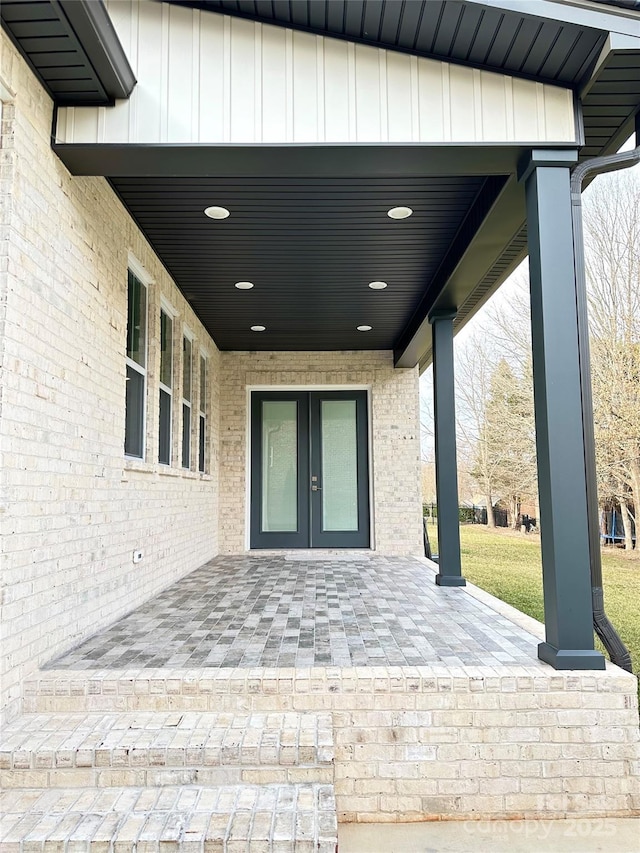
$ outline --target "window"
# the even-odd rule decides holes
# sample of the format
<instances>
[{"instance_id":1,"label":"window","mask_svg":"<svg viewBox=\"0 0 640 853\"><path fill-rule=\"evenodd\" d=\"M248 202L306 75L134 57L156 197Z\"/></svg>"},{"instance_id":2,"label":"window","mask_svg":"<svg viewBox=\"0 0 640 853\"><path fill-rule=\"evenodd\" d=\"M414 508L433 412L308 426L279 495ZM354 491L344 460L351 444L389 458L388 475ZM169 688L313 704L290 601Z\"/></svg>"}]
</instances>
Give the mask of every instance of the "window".
<instances>
[{"instance_id":1,"label":"window","mask_svg":"<svg viewBox=\"0 0 640 853\"><path fill-rule=\"evenodd\" d=\"M126 364L126 406L125 429L125 455L144 459L145 441L146 358L147 314L147 291L145 286L133 272L128 270L128 310Z\"/></svg>"},{"instance_id":2,"label":"window","mask_svg":"<svg viewBox=\"0 0 640 853\"><path fill-rule=\"evenodd\" d=\"M173 355L173 318L162 308L160 315L160 372L159 395L159 453L158 458L160 463L170 465L171 459L172 389Z\"/></svg>"},{"instance_id":3,"label":"window","mask_svg":"<svg viewBox=\"0 0 640 853\"><path fill-rule=\"evenodd\" d=\"M205 450L206 444L206 427L207 405L206 393L207 387L207 361L204 355L200 354L200 378L199 411L199 472L206 472Z\"/></svg>"},{"instance_id":4,"label":"window","mask_svg":"<svg viewBox=\"0 0 640 853\"><path fill-rule=\"evenodd\" d=\"M192 342L189 336L183 335L183 398L182 402L183 414L182 451L182 466L185 468L190 468L191 457L190 453L191 447L191 402L192 390L191 386L192 382Z\"/></svg>"}]
</instances>

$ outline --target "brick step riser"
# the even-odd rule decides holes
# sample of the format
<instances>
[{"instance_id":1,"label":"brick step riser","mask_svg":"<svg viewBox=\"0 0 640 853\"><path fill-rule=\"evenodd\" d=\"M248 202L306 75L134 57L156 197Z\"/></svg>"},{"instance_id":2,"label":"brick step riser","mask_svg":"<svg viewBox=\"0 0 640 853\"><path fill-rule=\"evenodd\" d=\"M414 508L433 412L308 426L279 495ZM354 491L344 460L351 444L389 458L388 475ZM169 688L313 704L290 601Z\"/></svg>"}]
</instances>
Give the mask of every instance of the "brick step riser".
<instances>
[{"instance_id":1,"label":"brick step riser","mask_svg":"<svg viewBox=\"0 0 640 853\"><path fill-rule=\"evenodd\" d=\"M285 696L264 694L222 696L206 694L196 695L150 695L121 697L113 696L44 696L28 697L24 699L23 713L120 713L143 712L225 712L231 713L264 712L280 712L329 711L341 703L335 695L302 694Z\"/></svg>"},{"instance_id":2,"label":"brick step riser","mask_svg":"<svg viewBox=\"0 0 640 853\"><path fill-rule=\"evenodd\" d=\"M153 788L72 789L48 790L38 789L6 791L1 794L5 817L1 850L5 853L64 853L132 853L167 853L174 850L183 853L268 851L283 853L335 853L337 846L336 797L331 785L269 786L221 786L217 788L179 785Z\"/></svg>"},{"instance_id":3,"label":"brick step riser","mask_svg":"<svg viewBox=\"0 0 640 853\"><path fill-rule=\"evenodd\" d=\"M158 787L180 785L214 786L244 784L254 785L285 784L333 784L334 771L332 766L298 766L287 767L172 767L168 766L149 768L141 767L69 768L16 770L0 771L0 789L31 788L91 788L128 787Z\"/></svg>"},{"instance_id":4,"label":"brick step riser","mask_svg":"<svg viewBox=\"0 0 640 853\"><path fill-rule=\"evenodd\" d=\"M58 749L17 748L14 752L0 751L0 773L43 770L102 769L127 770L173 768L177 769L202 768L267 768L316 767L330 765L334 757L333 742L314 746L272 746L266 756L260 748L235 749L176 747L163 748L152 745L140 747L128 746L108 747L64 746Z\"/></svg>"},{"instance_id":5,"label":"brick step riser","mask_svg":"<svg viewBox=\"0 0 640 853\"><path fill-rule=\"evenodd\" d=\"M376 693L372 694L342 693L333 692L328 694L308 693L288 695L257 694L224 696L207 694L178 696L168 695L148 695L123 697L97 696L45 696L29 697L24 700L24 713L104 713L173 712L177 713L204 712L243 714L256 712L329 713L336 711L351 711L361 709L377 709L401 712L409 707L424 710L455 708L457 703L449 696L436 693L411 694L397 693Z\"/></svg>"}]
</instances>

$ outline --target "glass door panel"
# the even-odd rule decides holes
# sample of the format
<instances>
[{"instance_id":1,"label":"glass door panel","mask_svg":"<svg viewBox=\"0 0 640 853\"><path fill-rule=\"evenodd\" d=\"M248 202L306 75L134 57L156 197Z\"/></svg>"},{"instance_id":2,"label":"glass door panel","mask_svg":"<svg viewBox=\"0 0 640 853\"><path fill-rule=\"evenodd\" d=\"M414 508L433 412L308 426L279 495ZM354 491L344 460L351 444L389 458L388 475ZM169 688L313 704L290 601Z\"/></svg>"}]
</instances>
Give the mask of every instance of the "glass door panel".
<instances>
[{"instance_id":1,"label":"glass door panel","mask_svg":"<svg viewBox=\"0 0 640 853\"><path fill-rule=\"evenodd\" d=\"M356 400L321 400L320 411L320 425L322 461L322 527L324 531L358 531L358 491L357 462L358 453L356 423Z\"/></svg>"},{"instance_id":2,"label":"glass door panel","mask_svg":"<svg viewBox=\"0 0 640 853\"><path fill-rule=\"evenodd\" d=\"M369 503L367 391L334 391L310 392L311 524L311 547L326 548L367 548L370 544Z\"/></svg>"},{"instance_id":3,"label":"glass door panel","mask_svg":"<svg viewBox=\"0 0 640 853\"><path fill-rule=\"evenodd\" d=\"M296 531L298 527L297 485L298 484L297 401L270 401L264 400L262 406L262 532L289 532Z\"/></svg>"},{"instance_id":4,"label":"glass door panel","mask_svg":"<svg viewBox=\"0 0 640 853\"><path fill-rule=\"evenodd\" d=\"M251 467L250 542L251 548L309 548L309 468L308 447L309 425L308 394L293 392L253 392L251 396Z\"/></svg>"}]
</instances>

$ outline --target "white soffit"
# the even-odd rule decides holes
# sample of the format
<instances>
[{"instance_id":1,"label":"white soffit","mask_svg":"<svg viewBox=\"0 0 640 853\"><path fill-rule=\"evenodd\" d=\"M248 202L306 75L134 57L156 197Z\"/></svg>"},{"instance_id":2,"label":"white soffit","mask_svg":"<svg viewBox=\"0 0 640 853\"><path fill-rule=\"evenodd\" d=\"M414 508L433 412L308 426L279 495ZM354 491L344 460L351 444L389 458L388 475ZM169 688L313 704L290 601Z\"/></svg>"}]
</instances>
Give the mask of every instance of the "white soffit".
<instances>
[{"instance_id":1,"label":"white soffit","mask_svg":"<svg viewBox=\"0 0 640 853\"><path fill-rule=\"evenodd\" d=\"M147 0L107 0L107 8L138 81L129 100L118 101L114 107L60 107L55 141L63 143L276 144L297 143L573 143L577 142L573 95L569 89L223 15Z\"/></svg>"}]
</instances>

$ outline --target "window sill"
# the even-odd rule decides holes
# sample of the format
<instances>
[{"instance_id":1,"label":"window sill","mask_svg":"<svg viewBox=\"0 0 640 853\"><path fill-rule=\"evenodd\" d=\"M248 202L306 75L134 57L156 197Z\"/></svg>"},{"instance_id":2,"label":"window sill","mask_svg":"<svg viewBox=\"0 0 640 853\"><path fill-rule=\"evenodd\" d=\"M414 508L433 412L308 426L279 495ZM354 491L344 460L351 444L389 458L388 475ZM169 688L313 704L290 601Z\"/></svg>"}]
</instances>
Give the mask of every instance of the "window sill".
<instances>
[{"instance_id":1,"label":"window sill","mask_svg":"<svg viewBox=\"0 0 640 853\"><path fill-rule=\"evenodd\" d=\"M211 474L198 471L194 471L189 469L172 467L161 465L158 470L160 475L167 476L181 477L187 479L206 481L212 481L212 478Z\"/></svg>"},{"instance_id":2,"label":"window sill","mask_svg":"<svg viewBox=\"0 0 640 853\"><path fill-rule=\"evenodd\" d=\"M199 473L188 469L182 468L179 469L180 473L184 478L191 479L196 480L194 479L199 479Z\"/></svg>"},{"instance_id":3,"label":"window sill","mask_svg":"<svg viewBox=\"0 0 640 853\"><path fill-rule=\"evenodd\" d=\"M162 465L158 465L158 472L161 476L180 477L190 479L195 479L198 477L198 473L181 467L177 467Z\"/></svg>"},{"instance_id":4,"label":"window sill","mask_svg":"<svg viewBox=\"0 0 640 853\"><path fill-rule=\"evenodd\" d=\"M141 459L125 457L123 466L125 471L133 471L145 473L153 473L155 469L154 463L147 462Z\"/></svg>"},{"instance_id":5,"label":"window sill","mask_svg":"<svg viewBox=\"0 0 640 853\"><path fill-rule=\"evenodd\" d=\"M182 469L173 467L165 464L158 463L157 470L158 474L161 476L176 477L180 477L183 473Z\"/></svg>"},{"instance_id":6,"label":"window sill","mask_svg":"<svg viewBox=\"0 0 640 853\"><path fill-rule=\"evenodd\" d=\"M153 474L162 477L167 477L180 478L189 480L212 481L213 479L212 474L167 465L160 463L153 463L138 459L125 457L123 465L123 481L127 481L127 476L129 472L149 474Z\"/></svg>"}]
</instances>

